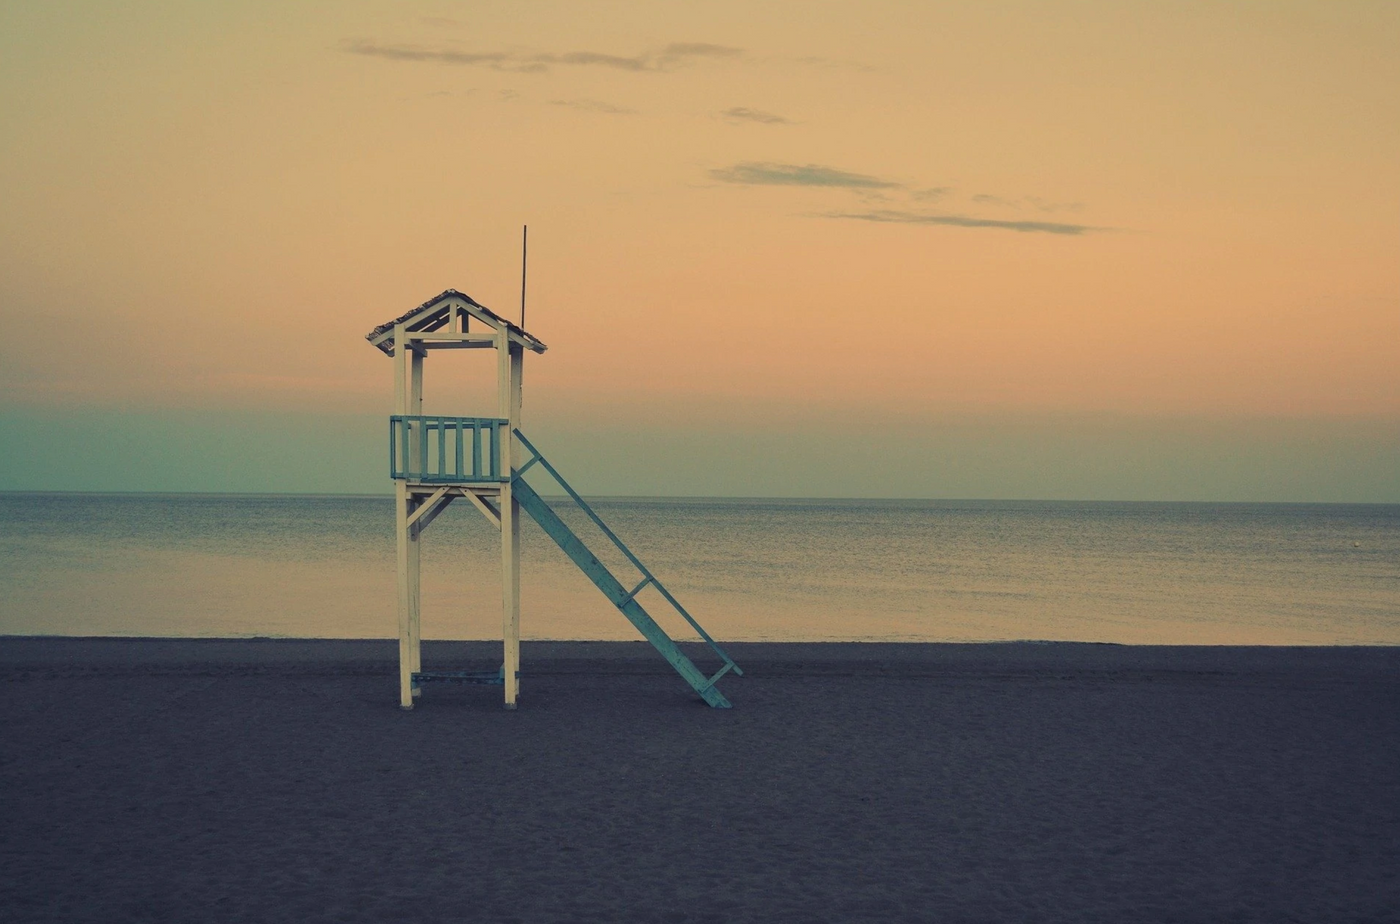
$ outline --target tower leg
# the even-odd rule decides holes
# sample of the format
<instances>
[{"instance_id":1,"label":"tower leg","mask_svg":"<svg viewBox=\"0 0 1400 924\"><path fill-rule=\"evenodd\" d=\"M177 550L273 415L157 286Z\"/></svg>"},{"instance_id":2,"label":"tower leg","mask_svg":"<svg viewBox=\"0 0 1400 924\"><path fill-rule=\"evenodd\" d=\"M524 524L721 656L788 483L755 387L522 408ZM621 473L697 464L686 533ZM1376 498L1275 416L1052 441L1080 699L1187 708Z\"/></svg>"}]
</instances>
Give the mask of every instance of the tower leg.
<instances>
[{"instance_id":1,"label":"tower leg","mask_svg":"<svg viewBox=\"0 0 1400 924\"><path fill-rule=\"evenodd\" d=\"M421 561L422 535L416 528L410 528L408 538L408 554L409 597L408 622L408 648L410 673L421 671ZM411 694L416 697L421 691L414 686Z\"/></svg>"},{"instance_id":2,"label":"tower leg","mask_svg":"<svg viewBox=\"0 0 1400 924\"><path fill-rule=\"evenodd\" d=\"M520 508L509 483L502 485L500 504L502 551L503 623L504 654L503 665L504 704L506 709L515 709L518 697L518 682L520 640Z\"/></svg>"},{"instance_id":3,"label":"tower leg","mask_svg":"<svg viewBox=\"0 0 1400 924\"><path fill-rule=\"evenodd\" d=\"M407 521L409 513L409 495L405 480L397 480L396 485L396 518L398 582L399 674L401 708L409 709L413 707L412 685L413 657L411 633L414 576L410 561L415 557Z\"/></svg>"},{"instance_id":4,"label":"tower leg","mask_svg":"<svg viewBox=\"0 0 1400 924\"><path fill-rule=\"evenodd\" d=\"M421 609L421 528L415 527L408 532L409 601L408 624L408 648L410 672L421 671L420 619ZM425 353L415 351L408 358L408 413L417 416L423 414L423 378ZM409 455L416 470L425 470L427 460L422 457L423 445L420 439L424 424L420 421L414 425Z\"/></svg>"}]
</instances>

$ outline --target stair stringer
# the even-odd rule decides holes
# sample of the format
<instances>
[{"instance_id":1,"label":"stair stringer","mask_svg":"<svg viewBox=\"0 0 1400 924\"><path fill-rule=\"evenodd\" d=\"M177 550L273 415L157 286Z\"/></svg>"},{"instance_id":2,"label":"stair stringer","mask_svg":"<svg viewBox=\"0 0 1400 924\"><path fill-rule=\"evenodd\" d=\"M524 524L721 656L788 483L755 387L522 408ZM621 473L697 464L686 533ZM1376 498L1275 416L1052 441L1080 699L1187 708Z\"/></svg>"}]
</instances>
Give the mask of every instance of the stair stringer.
<instances>
[{"instance_id":1,"label":"stair stringer","mask_svg":"<svg viewBox=\"0 0 1400 924\"><path fill-rule=\"evenodd\" d=\"M716 708L730 708L731 704L695 665L598 558L587 547L544 500L518 475L512 481L512 493L520 505L575 564L709 705Z\"/></svg>"}]
</instances>

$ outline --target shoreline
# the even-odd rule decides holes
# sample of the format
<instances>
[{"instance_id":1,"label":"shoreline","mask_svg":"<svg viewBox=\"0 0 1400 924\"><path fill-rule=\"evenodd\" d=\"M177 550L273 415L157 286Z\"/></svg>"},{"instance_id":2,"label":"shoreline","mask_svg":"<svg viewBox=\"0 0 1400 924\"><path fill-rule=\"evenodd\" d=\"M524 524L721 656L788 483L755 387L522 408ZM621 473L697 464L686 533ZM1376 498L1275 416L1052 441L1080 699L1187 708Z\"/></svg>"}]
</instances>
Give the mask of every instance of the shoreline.
<instances>
[{"instance_id":1,"label":"shoreline","mask_svg":"<svg viewBox=\"0 0 1400 924\"><path fill-rule=\"evenodd\" d=\"M1323 675L1341 671L1351 677L1400 674L1400 645L1140 645L1106 642L1021 641L971 642L804 641L800 642L719 642L743 670L771 676L826 675L847 671L902 676L1031 673L1062 670L1098 672L1264 673L1295 672ZM273 672L284 670L358 674L397 669L397 641L391 639L279 638L210 638L111 636L0 636L0 675L47 666L82 667L94 672L146 666L171 671L243 666ZM606 673L669 674L672 670L646 641L526 640L521 642L523 670L541 673L573 673L593 666ZM499 659L499 640L423 640L425 662L475 664ZM680 647L698 663L715 659L704 642L679 642Z\"/></svg>"}]
</instances>

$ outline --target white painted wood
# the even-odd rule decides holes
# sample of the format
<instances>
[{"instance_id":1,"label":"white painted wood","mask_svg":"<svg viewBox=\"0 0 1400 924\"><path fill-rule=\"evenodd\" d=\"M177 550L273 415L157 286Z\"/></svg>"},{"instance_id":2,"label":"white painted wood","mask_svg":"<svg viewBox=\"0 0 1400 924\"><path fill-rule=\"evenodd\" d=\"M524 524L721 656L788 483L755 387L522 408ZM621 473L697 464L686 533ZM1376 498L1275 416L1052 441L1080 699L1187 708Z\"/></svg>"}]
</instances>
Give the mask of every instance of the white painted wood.
<instances>
[{"instance_id":1,"label":"white painted wood","mask_svg":"<svg viewBox=\"0 0 1400 924\"><path fill-rule=\"evenodd\" d=\"M507 320L498 316L483 306L476 305L460 293L437 299L410 314L396 325L406 329L411 328L437 327L438 331L450 334L457 331L464 333L469 330L471 317L477 318L488 332L503 328L507 329L509 338L527 348L541 353L548 349L545 345L516 328ZM387 345L393 334L394 327L372 336L369 341L375 346L388 352Z\"/></svg>"},{"instance_id":2,"label":"white painted wood","mask_svg":"<svg viewBox=\"0 0 1400 924\"><path fill-rule=\"evenodd\" d=\"M473 490L463 490L462 494L472 502L494 527L500 530L501 522L499 511L488 504L482 496Z\"/></svg>"},{"instance_id":3,"label":"white painted wood","mask_svg":"<svg viewBox=\"0 0 1400 924\"><path fill-rule=\"evenodd\" d=\"M539 353L546 352L544 345L527 339L514 332L510 332L509 337L512 342L532 351Z\"/></svg>"},{"instance_id":4,"label":"white painted wood","mask_svg":"<svg viewBox=\"0 0 1400 924\"><path fill-rule=\"evenodd\" d=\"M441 498L451 490L451 486L443 486L433 489L425 489L421 486L411 488L411 492L420 506L409 518L409 525L413 524L420 520L427 506Z\"/></svg>"},{"instance_id":5,"label":"white painted wood","mask_svg":"<svg viewBox=\"0 0 1400 924\"><path fill-rule=\"evenodd\" d=\"M421 671L421 553L422 530L410 528L408 532L409 552L409 605L408 646L411 673ZM410 377L408 401L409 415L422 416L423 392L424 355L416 350L408 360ZM416 456L421 454L420 422L411 435L412 453ZM415 468L420 468L426 461L417 458ZM412 346L412 340L405 339L406 346Z\"/></svg>"},{"instance_id":6,"label":"white painted wood","mask_svg":"<svg viewBox=\"0 0 1400 924\"><path fill-rule=\"evenodd\" d=\"M419 519L412 531L420 537L437 517L445 510L459 494L449 493L430 507L425 504L426 511Z\"/></svg>"},{"instance_id":7,"label":"white painted wood","mask_svg":"<svg viewBox=\"0 0 1400 924\"><path fill-rule=\"evenodd\" d=\"M514 709L518 699L520 612L520 508L508 481L501 486L499 515L501 521L502 555L504 698L506 708ZM506 329L502 326L497 330L498 416L508 421L506 438L501 441L501 471L513 471L515 439L511 433L519 422L519 349L511 343Z\"/></svg>"},{"instance_id":8,"label":"white painted wood","mask_svg":"<svg viewBox=\"0 0 1400 924\"><path fill-rule=\"evenodd\" d=\"M430 510L450 491L450 487L441 487L428 496L408 518L408 525L412 527L419 523ZM426 522L422 528L426 528Z\"/></svg>"},{"instance_id":9,"label":"white painted wood","mask_svg":"<svg viewBox=\"0 0 1400 924\"><path fill-rule=\"evenodd\" d=\"M442 301L435 302L431 305L413 313L388 330L368 340L373 345L380 348L387 341L392 339L396 345L401 341L395 333L397 327L409 328L423 323L430 317L439 313L446 307L449 317L455 310L467 308L465 301L458 297L454 296Z\"/></svg>"},{"instance_id":10,"label":"white painted wood","mask_svg":"<svg viewBox=\"0 0 1400 924\"><path fill-rule=\"evenodd\" d=\"M498 330L500 326L497 321L472 305L463 303L463 310L471 317L479 321L487 330L492 331Z\"/></svg>"},{"instance_id":11,"label":"white painted wood","mask_svg":"<svg viewBox=\"0 0 1400 924\"><path fill-rule=\"evenodd\" d=\"M521 511L509 481L499 484L428 486L401 478L396 481L396 532L398 556L398 589L400 698L403 708L412 708L414 695L412 674L421 670L421 537L429 525L457 496L466 497L502 533L502 621L505 706L514 709L519 698ZM419 418L423 412L424 361L429 349L495 349L497 353L498 416L508 421L504 437L494 448L501 471L514 472L523 458L513 432L521 423L523 360L525 349L543 352L545 346L512 329L510 323L459 298L449 300L445 317L440 303L395 325L370 342L380 345L393 338L396 415ZM402 451L409 471L421 469L427 460L421 458L422 423L409 423ZM408 331L407 327L430 322L441 329L434 331ZM482 324L477 333L469 333L472 317Z\"/></svg>"},{"instance_id":12,"label":"white painted wood","mask_svg":"<svg viewBox=\"0 0 1400 924\"><path fill-rule=\"evenodd\" d=\"M397 601L399 640L400 703L402 708L411 709L413 704L411 675L412 663L410 648L409 530L408 523L410 496L406 480L399 479L395 482L397 566ZM409 403L408 390L409 373L407 359L408 351L403 336L402 324L394 327L395 341L394 362L395 414L402 415L407 413Z\"/></svg>"},{"instance_id":13,"label":"white painted wood","mask_svg":"<svg viewBox=\"0 0 1400 924\"><path fill-rule=\"evenodd\" d=\"M502 541L503 581L503 634L505 643L504 672L506 708L514 708L519 695L520 639L520 507L508 482L503 487L500 510ZM523 350L518 344L505 340L500 351L506 359L502 384L503 406L500 410L501 416L508 420L507 437L503 442L504 455L503 471L514 472L520 461L520 450L512 432L521 424Z\"/></svg>"},{"instance_id":14,"label":"white painted wood","mask_svg":"<svg viewBox=\"0 0 1400 924\"><path fill-rule=\"evenodd\" d=\"M502 545L504 702L507 709L515 709L519 695L520 639L520 507L511 490L509 498L504 498L500 510Z\"/></svg>"},{"instance_id":15,"label":"white painted wood","mask_svg":"<svg viewBox=\"0 0 1400 924\"><path fill-rule=\"evenodd\" d=\"M415 352L411 359L411 385L409 409L409 413L413 415L421 415L423 400L423 361L425 357L421 354ZM411 339L408 344L412 346Z\"/></svg>"},{"instance_id":16,"label":"white painted wood","mask_svg":"<svg viewBox=\"0 0 1400 924\"><path fill-rule=\"evenodd\" d=\"M473 339L464 341L454 340L415 342L415 348L424 352L446 350L469 350L492 349L495 345L494 337L483 340L474 339L479 335L472 335Z\"/></svg>"},{"instance_id":17,"label":"white painted wood","mask_svg":"<svg viewBox=\"0 0 1400 924\"><path fill-rule=\"evenodd\" d=\"M408 379L406 368L407 364L406 359L407 351L404 347L403 325L398 325L392 330L395 343L394 364L395 414L400 415L407 414L408 410L407 385Z\"/></svg>"},{"instance_id":18,"label":"white painted wood","mask_svg":"<svg viewBox=\"0 0 1400 924\"><path fill-rule=\"evenodd\" d=\"M399 668L400 690L400 706L405 709L411 709L413 705L412 679L413 663L411 651L410 618L411 601L410 582L410 544L409 529L407 524L409 499L406 482L399 479L396 483L396 528L398 577Z\"/></svg>"},{"instance_id":19,"label":"white painted wood","mask_svg":"<svg viewBox=\"0 0 1400 924\"><path fill-rule=\"evenodd\" d=\"M426 331L410 332L405 335L410 344L426 344L432 342L451 342L480 343L494 346L496 342L496 334L477 333L473 334L440 330L438 331Z\"/></svg>"}]
</instances>

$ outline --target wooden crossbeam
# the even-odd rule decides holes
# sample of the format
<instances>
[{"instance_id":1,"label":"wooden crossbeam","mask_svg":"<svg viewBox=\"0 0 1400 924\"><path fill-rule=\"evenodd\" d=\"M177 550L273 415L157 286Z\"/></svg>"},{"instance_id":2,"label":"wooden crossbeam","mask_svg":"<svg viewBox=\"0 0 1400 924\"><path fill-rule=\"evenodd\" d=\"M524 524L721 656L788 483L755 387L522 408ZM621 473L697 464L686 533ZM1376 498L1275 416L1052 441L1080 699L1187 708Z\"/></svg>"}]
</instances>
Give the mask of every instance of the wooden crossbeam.
<instances>
[{"instance_id":1,"label":"wooden crossbeam","mask_svg":"<svg viewBox=\"0 0 1400 924\"><path fill-rule=\"evenodd\" d=\"M462 487L461 493L474 504L491 523L499 530L501 525L500 511L475 492Z\"/></svg>"},{"instance_id":2,"label":"wooden crossbeam","mask_svg":"<svg viewBox=\"0 0 1400 924\"><path fill-rule=\"evenodd\" d=\"M420 534L447 508L454 499L455 495L449 494L436 504L430 512L423 517L416 527L416 531Z\"/></svg>"},{"instance_id":3,"label":"wooden crossbeam","mask_svg":"<svg viewBox=\"0 0 1400 924\"><path fill-rule=\"evenodd\" d=\"M418 508L407 518L407 525L411 527L426 515L430 508L435 503L448 493L449 487L444 487L437 490L425 500L419 503Z\"/></svg>"},{"instance_id":4,"label":"wooden crossbeam","mask_svg":"<svg viewBox=\"0 0 1400 924\"><path fill-rule=\"evenodd\" d=\"M495 334L478 334L437 330L439 331L413 331L404 333L407 341L433 341L442 342L446 341L468 343L477 343L494 346L496 341Z\"/></svg>"},{"instance_id":5,"label":"wooden crossbeam","mask_svg":"<svg viewBox=\"0 0 1400 924\"><path fill-rule=\"evenodd\" d=\"M426 501L421 504L408 520L408 526L414 536L420 535L455 498L456 494L448 488L442 488L437 491Z\"/></svg>"},{"instance_id":6,"label":"wooden crossbeam","mask_svg":"<svg viewBox=\"0 0 1400 924\"><path fill-rule=\"evenodd\" d=\"M489 341L483 341L474 339L470 341L444 340L422 341L414 344L412 349L425 351L432 350L457 350L490 349L495 347L494 339Z\"/></svg>"}]
</instances>

